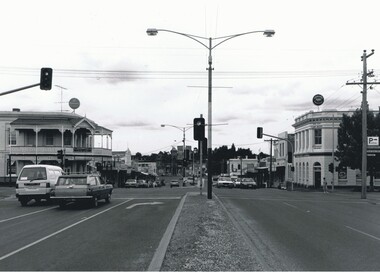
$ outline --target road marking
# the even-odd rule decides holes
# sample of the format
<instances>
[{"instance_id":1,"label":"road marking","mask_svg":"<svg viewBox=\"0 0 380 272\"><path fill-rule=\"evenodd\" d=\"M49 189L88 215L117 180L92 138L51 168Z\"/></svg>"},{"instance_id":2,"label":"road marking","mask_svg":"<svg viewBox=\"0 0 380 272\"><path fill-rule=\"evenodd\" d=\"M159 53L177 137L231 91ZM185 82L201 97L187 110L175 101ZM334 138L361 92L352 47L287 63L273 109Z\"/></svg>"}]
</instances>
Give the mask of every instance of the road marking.
<instances>
[{"instance_id":1,"label":"road marking","mask_svg":"<svg viewBox=\"0 0 380 272\"><path fill-rule=\"evenodd\" d=\"M374 239L380 241L380 238L377 237L372 235L359 230L351 227L350 226L346 226L346 228L348 228L352 230L362 234L369 237Z\"/></svg>"},{"instance_id":2,"label":"road marking","mask_svg":"<svg viewBox=\"0 0 380 272\"><path fill-rule=\"evenodd\" d=\"M293 205L286 202L284 202L282 203L293 208L298 209L299 209L299 208Z\"/></svg>"},{"instance_id":3,"label":"road marking","mask_svg":"<svg viewBox=\"0 0 380 272\"><path fill-rule=\"evenodd\" d=\"M181 212L187 196L187 194L185 194L179 204L161 240L157 249L156 250L151 262L147 270L148 271L160 271L169 243L174 232L175 227L177 223L179 216Z\"/></svg>"},{"instance_id":4,"label":"road marking","mask_svg":"<svg viewBox=\"0 0 380 272\"><path fill-rule=\"evenodd\" d=\"M132 199L143 200L174 200L183 198L181 197L173 197L167 196L169 197L133 197ZM112 199L116 199L121 200L130 199L132 198L131 197L125 198L120 198L122 197L117 198L113 197Z\"/></svg>"},{"instance_id":5,"label":"road marking","mask_svg":"<svg viewBox=\"0 0 380 272\"><path fill-rule=\"evenodd\" d=\"M29 248L37 244L54 236L71 228L84 222L93 218L110 210L117 207L122 205L132 200L132 198L121 203L111 207L107 209L93 215L87 218L81 220L62 229L57 231L38 240L27 245L16 250L5 255L0 257L0 261L1 261L24 250Z\"/></svg>"},{"instance_id":6,"label":"road marking","mask_svg":"<svg viewBox=\"0 0 380 272\"><path fill-rule=\"evenodd\" d=\"M6 219L0 220L0 224L1 223L9 221L23 217L31 215L42 212L53 209L56 209L56 207L51 207L49 208L33 212L26 214L21 215Z\"/></svg>"},{"instance_id":7,"label":"road marking","mask_svg":"<svg viewBox=\"0 0 380 272\"><path fill-rule=\"evenodd\" d=\"M148 205L156 205L165 204L162 202L149 202L147 203L139 203L133 204L127 207L126 209L131 209L137 206Z\"/></svg>"}]
</instances>

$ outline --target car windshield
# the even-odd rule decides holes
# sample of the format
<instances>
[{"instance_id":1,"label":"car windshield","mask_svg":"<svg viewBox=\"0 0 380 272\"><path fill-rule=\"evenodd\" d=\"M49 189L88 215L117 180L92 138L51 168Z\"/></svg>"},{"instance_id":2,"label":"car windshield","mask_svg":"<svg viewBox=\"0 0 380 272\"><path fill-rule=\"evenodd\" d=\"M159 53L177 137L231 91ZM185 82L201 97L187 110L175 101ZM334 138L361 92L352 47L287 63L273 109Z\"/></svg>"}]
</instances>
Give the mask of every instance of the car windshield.
<instances>
[{"instance_id":1,"label":"car windshield","mask_svg":"<svg viewBox=\"0 0 380 272\"><path fill-rule=\"evenodd\" d=\"M227 177L220 177L219 180L222 181L232 181L231 178Z\"/></svg>"},{"instance_id":2,"label":"car windshield","mask_svg":"<svg viewBox=\"0 0 380 272\"><path fill-rule=\"evenodd\" d=\"M20 174L19 176L19 180L46 180L47 178L46 169L43 167L35 167L33 168L24 168Z\"/></svg>"},{"instance_id":3,"label":"car windshield","mask_svg":"<svg viewBox=\"0 0 380 272\"><path fill-rule=\"evenodd\" d=\"M85 177L60 177L58 181L58 185L86 185L87 183L87 178Z\"/></svg>"}]
</instances>

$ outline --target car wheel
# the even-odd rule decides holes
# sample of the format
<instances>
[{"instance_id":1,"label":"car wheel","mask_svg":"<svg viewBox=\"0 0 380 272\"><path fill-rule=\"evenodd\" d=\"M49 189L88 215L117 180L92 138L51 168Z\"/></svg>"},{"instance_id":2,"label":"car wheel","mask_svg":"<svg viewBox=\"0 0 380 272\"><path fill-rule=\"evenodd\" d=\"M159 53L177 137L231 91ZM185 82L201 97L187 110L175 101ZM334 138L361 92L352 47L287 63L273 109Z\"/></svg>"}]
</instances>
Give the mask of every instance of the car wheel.
<instances>
[{"instance_id":1,"label":"car wheel","mask_svg":"<svg viewBox=\"0 0 380 272\"><path fill-rule=\"evenodd\" d=\"M106 203L110 203L111 199L111 193L108 193L106 199L105 198Z\"/></svg>"},{"instance_id":2,"label":"car wheel","mask_svg":"<svg viewBox=\"0 0 380 272\"><path fill-rule=\"evenodd\" d=\"M20 199L21 206L27 206L28 201L29 203L28 199L22 198L24 199Z\"/></svg>"}]
</instances>

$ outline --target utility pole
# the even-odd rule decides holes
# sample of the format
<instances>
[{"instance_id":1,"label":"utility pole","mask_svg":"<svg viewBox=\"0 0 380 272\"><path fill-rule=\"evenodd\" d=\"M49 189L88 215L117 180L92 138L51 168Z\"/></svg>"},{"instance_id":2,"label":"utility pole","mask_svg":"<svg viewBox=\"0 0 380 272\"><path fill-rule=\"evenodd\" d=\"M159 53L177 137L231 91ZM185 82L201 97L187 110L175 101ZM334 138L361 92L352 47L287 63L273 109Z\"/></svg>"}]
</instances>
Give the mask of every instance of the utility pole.
<instances>
[{"instance_id":1,"label":"utility pole","mask_svg":"<svg viewBox=\"0 0 380 272\"><path fill-rule=\"evenodd\" d=\"M363 85L362 98L362 106L361 104L362 112L362 184L361 199L366 199L367 181L367 112L368 108L367 95L367 85L370 84L370 85L375 84L380 84L380 82L367 82L367 75L368 77L367 68L367 58L374 54L374 48L370 54L367 55L366 50L364 50L361 59L363 62L363 74L361 82L350 82L352 83L347 82L346 85Z\"/></svg>"}]
</instances>

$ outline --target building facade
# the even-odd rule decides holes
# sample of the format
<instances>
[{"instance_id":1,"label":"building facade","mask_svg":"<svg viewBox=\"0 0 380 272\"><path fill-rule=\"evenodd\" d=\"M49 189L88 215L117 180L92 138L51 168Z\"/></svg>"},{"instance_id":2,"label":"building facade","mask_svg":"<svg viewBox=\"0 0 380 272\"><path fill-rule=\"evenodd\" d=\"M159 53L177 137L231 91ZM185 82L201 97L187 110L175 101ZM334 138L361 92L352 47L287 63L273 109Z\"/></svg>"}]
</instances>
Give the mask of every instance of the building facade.
<instances>
[{"instance_id":1,"label":"building facade","mask_svg":"<svg viewBox=\"0 0 380 272\"><path fill-rule=\"evenodd\" d=\"M112 131L104 127L100 126L93 121L87 118L74 113L54 112L23 112L18 109L8 112L0 112L0 180L3 182L10 181L15 178L24 165L33 164L44 164L61 165L67 173L81 173L90 171L100 165L104 167L111 164L112 160ZM62 150L63 158L59 159L57 155L60 150Z\"/></svg>"},{"instance_id":2,"label":"building facade","mask_svg":"<svg viewBox=\"0 0 380 272\"><path fill-rule=\"evenodd\" d=\"M361 174L360 170L356 169L345 168L338 171L334 170L334 174L329 171L329 164L333 163L333 159L338 143L338 129L342 120L343 114L351 116L355 111L347 111L325 110L326 111L315 112L311 111L296 118L293 126L295 129L295 152L294 163L295 169L293 182L298 185L309 187L320 188L323 184L323 178L325 178L329 186L347 187L360 186L361 182ZM375 180L375 186L380 186L380 180ZM340 163L335 160L334 165L336 166ZM367 181L369 185L369 176Z\"/></svg>"}]
</instances>

